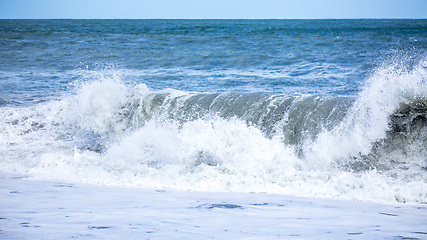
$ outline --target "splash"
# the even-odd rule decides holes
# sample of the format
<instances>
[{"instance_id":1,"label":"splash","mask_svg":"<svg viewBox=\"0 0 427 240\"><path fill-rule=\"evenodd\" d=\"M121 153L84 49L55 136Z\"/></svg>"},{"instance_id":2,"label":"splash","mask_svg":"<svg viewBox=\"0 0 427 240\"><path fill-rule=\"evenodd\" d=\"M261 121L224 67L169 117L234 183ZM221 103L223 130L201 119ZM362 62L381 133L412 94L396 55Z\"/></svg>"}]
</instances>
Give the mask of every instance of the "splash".
<instances>
[{"instance_id":1,"label":"splash","mask_svg":"<svg viewBox=\"0 0 427 240\"><path fill-rule=\"evenodd\" d=\"M19 172L40 179L58 179L114 186L131 186L199 191L261 192L382 202L427 202L427 197L426 98L426 61L408 71L404 71L395 66L380 70L370 78L357 99L325 96L295 96L260 93L191 93L167 89L153 92L143 84L127 85L122 83L119 75L112 74L94 81L81 84L76 94L65 96L61 101L53 101L25 108L5 107L0 109L0 113L4 120L0 124L2 162L0 166L1 172Z\"/></svg>"}]
</instances>

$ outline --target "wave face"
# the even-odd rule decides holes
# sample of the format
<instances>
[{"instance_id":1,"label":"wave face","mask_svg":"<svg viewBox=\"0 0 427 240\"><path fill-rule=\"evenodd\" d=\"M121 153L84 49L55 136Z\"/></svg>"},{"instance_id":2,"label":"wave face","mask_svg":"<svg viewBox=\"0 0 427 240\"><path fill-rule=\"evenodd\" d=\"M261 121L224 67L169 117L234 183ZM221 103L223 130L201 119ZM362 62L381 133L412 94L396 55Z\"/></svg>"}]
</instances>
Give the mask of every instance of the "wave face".
<instances>
[{"instance_id":1,"label":"wave face","mask_svg":"<svg viewBox=\"0 0 427 240\"><path fill-rule=\"evenodd\" d=\"M0 132L1 142L0 149L3 159L0 163L0 171L23 173L38 179L57 179L115 186L131 186L199 191L223 191L260 192L381 202L427 202L427 62L423 61L409 70L394 65L378 70L369 80L357 98L310 95L296 96L258 92L252 93L225 92L217 93L184 92L170 89L152 91L143 84L123 84L120 75L109 75L98 80L82 83L75 94L66 95L62 99L25 107L8 106L0 108Z\"/></svg>"}]
</instances>

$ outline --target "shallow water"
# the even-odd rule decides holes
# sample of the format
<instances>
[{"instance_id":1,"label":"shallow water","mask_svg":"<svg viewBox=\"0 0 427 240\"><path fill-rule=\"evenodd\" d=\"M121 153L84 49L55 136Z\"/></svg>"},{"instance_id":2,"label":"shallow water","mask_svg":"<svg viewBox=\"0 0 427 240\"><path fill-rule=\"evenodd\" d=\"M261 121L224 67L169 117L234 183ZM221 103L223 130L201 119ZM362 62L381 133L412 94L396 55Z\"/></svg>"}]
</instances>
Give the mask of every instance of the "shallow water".
<instances>
[{"instance_id":1,"label":"shallow water","mask_svg":"<svg viewBox=\"0 0 427 240\"><path fill-rule=\"evenodd\" d=\"M69 238L88 239L169 239L173 238L186 239L230 238L237 239L427 239L427 224L426 206L388 205L350 201L312 198L304 198L282 195L214 192L186 192L170 190L158 190L142 188L118 188L60 182L27 180L21 176L0 174L0 193L2 200L0 204L0 238L5 239L65 239Z\"/></svg>"}]
</instances>

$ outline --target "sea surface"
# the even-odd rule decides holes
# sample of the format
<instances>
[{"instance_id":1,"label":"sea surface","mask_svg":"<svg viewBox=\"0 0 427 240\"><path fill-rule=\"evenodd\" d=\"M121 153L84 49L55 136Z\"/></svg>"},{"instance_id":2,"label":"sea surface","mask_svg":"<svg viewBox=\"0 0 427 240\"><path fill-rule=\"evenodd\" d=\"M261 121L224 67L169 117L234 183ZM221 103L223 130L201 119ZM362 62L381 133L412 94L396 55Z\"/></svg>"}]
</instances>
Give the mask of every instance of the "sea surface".
<instances>
[{"instance_id":1,"label":"sea surface","mask_svg":"<svg viewBox=\"0 0 427 240\"><path fill-rule=\"evenodd\" d=\"M200 192L266 193L302 197L372 202L384 204L425 204L427 200L427 20L372 20L0 20L0 173L20 175L30 179L85 183L115 187L130 187Z\"/></svg>"}]
</instances>

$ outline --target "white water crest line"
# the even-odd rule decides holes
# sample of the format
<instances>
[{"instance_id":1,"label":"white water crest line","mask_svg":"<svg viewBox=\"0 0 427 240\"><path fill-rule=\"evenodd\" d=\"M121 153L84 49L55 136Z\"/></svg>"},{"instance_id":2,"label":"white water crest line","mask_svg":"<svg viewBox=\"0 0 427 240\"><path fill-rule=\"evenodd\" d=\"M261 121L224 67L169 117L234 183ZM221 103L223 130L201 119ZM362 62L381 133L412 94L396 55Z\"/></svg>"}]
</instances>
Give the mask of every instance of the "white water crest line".
<instances>
[{"instance_id":1,"label":"white water crest line","mask_svg":"<svg viewBox=\"0 0 427 240\"><path fill-rule=\"evenodd\" d=\"M426 61L422 61L415 69L410 72L406 72L400 69L396 66L391 66L385 69L381 69L369 79L367 85L349 110L346 117L334 130L325 132L319 136L319 139L312 149L318 152L323 152L323 156L332 161L345 153L353 155L361 154L365 155L369 153L372 147L372 144L387 137L387 131L390 131L390 117L399 109L405 105L411 104L417 101L427 101L427 85L425 81L427 74ZM326 154L324 149L328 149Z\"/></svg>"}]
</instances>

